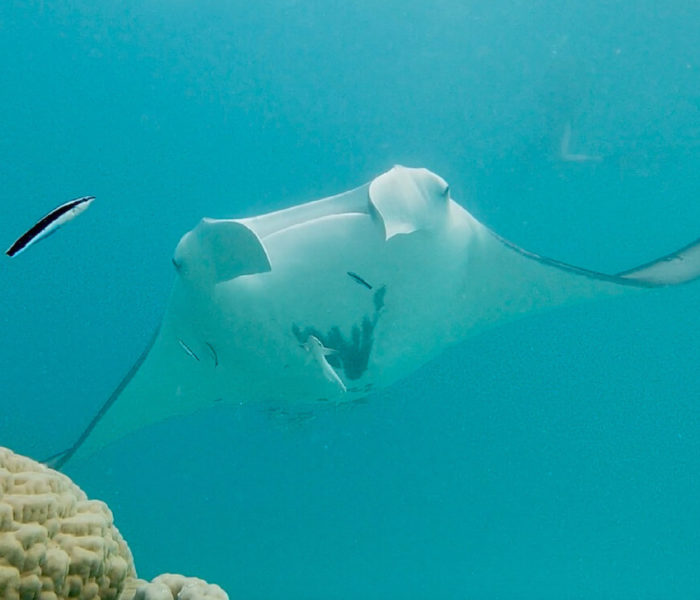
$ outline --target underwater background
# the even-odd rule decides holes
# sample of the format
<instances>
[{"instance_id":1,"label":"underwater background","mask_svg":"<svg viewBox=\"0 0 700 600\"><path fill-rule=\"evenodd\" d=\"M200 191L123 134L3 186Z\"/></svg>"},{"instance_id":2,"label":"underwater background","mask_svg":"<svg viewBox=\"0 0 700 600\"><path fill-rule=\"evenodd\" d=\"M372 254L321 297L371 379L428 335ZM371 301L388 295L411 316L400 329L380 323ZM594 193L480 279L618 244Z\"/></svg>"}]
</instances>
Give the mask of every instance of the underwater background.
<instances>
[{"instance_id":1,"label":"underwater background","mask_svg":"<svg viewBox=\"0 0 700 600\"><path fill-rule=\"evenodd\" d=\"M615 273L670 252L700 237L700 5L695 1L434 1L3 0L0 9L0 239L6 246L49 209L79 195L98 197L88 212L51 238L0 265L0 444L39 459L69 447L126 373L159 323L174 276L170 259L176 242L203 217L248 216L357 187L397 163L430 168L450 182L453 197L497 233L534 252L597 270ZM458 346L362 406L325 412L304 424L279 423L245 401L145 428L66 471L88 494L107 501L145 579L165 571L195 575L222 585L233 599L480 598L698 598L700 584L700 283L693 284L559 310L509 324ZM559 151L568 130L571 152L601 157L601 161L566 162Z\"/></svg>"}]
</instances>

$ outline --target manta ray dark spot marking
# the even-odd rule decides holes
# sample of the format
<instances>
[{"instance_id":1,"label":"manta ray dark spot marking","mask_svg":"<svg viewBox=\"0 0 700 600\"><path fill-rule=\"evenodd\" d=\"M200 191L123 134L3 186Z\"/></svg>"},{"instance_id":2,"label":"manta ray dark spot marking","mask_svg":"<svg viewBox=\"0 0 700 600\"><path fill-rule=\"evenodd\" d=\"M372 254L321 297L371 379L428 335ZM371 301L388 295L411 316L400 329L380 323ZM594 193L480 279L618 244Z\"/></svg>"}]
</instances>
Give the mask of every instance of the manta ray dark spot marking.
<instances>
[{"instance_id":1,"label":"manta ray dark spot marking","mask_svg":"<svg viewBox=\"0 0 700 600\"><path fill-rule=\"evenodd\" d=\"M324 333L313 327L300 328L297 324L292 324L292 332L302 348L305 341L311 336L316 337L324 347L335 349L335 353L327 355L326 360L334 369L342 369L349 380L360 379L367 369L374 340L374 331L384 306L385 285L373 293L373 302L375 310L372 316L364 315L359 323L352 324L348 338L343 334L339 326L333 326L328 332Z\"/></svg>"},{"instance_id":2,"label":"manta ray dark spot marking","mask_svg":"<svg viewBox=\"0 0 700 600\"><path fill-rule=\"evenodd\" d=\"M386 291L386 286L382 286L382 287L376 290L373 296L373 300L376 313L380 312L384 306L384 299ZM376 316L375 319L376 322Z\"/></svg>"},{"instance_id":3,"label":"manta ray dark spot marking","mask_svg":"<svg viewBox=\"0 0 700 600\"><path fill-rule=\"evenodd\" d=\"M348 271L347 274L352 279L357 283L365 287L371 291L374 287L370 284L364 279L355 273L353 272Z\"/></svg>"}]
</instances>

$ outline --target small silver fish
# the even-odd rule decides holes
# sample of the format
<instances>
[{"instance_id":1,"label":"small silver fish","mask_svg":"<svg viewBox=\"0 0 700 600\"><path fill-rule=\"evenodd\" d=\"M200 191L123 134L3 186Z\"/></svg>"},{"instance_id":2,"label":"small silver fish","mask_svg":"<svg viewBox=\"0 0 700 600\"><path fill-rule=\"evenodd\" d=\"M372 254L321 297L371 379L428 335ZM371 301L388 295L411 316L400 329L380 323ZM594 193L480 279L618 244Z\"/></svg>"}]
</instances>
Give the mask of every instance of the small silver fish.
<instances>
[{"instance_id":1,"label":"small silver fish","mask_svg":"<svg viewBox=\"0 0 700 600\"><path fill-rule=\"evenodd\" d=\"M199 362L200 360L199 358L189 346L182 340L178 338L178 341L180 345L187 354Z\"/></svg>"}]
</instances>

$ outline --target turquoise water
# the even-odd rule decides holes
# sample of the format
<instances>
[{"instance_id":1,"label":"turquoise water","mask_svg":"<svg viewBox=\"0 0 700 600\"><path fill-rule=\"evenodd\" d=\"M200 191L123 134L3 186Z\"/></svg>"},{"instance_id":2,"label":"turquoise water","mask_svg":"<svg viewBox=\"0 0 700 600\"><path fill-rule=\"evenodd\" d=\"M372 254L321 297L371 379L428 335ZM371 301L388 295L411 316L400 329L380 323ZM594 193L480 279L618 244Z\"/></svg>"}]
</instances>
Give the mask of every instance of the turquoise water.
<instances>
[{"instance_id":1,"label":"turquoise water","mask_svg":"<svg viewBox=\"0 0 700 600\"><path fill-rule=\"evenodd\" d=\"M498 233L535 252L611 273L671 252L700 236L700 79L699 8L696 2L396 2L305 2L4 0L0 6L0 239L6 245L53 206L82 194L98 196L90 210L55 236L1 266L0 444L41 459L70 445L143 349L160 319L174 275L169 259L180 236L201 218L249 215L353 188L397 163L428 167L448 180L454 197ZM272 422L254 406L225 407L145 429L67 471L90 495L107 500L134 553L142 578L173 570L219 582L233 598L692 598L700 592L700 380L698 354L700 283L530 317L465 343L355 410L340 410L295 428ZM570 152L601 156L601 162L562 162L558 152L567 123L571 131Z\"/></svg>"}]
</instances>

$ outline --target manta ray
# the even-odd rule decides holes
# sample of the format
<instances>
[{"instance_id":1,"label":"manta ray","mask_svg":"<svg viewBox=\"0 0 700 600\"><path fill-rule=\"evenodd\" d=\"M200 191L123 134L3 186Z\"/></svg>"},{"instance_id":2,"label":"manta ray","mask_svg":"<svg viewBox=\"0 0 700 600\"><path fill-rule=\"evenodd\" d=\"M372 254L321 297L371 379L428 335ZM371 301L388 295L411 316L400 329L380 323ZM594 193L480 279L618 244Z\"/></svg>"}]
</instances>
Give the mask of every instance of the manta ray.
<instances>
[{"instance_id":1,"label":"manta ray","mask_svg":"<svg viewBox=\"0 0 700 600\"><path fill-rule=\"evenodd\" d=\"M71 458L84 457L135 430L173 416L192 413L218 402L263 402L270 406L305 406L362 400L368 395L403 378L450 347L493 326L532 313L578 301L622 294L631 290L681 284L700 277L700 240L655 261L611 276L530 253L497 235L451 198L449 184L428 169L397 166L362 186L341 194L254 217L222 220L206 218L180 239L172 259L176 276L166 312L154 339L76 442L67 450L49 459L58 468Z\"/></svg>"}]
</instances>

